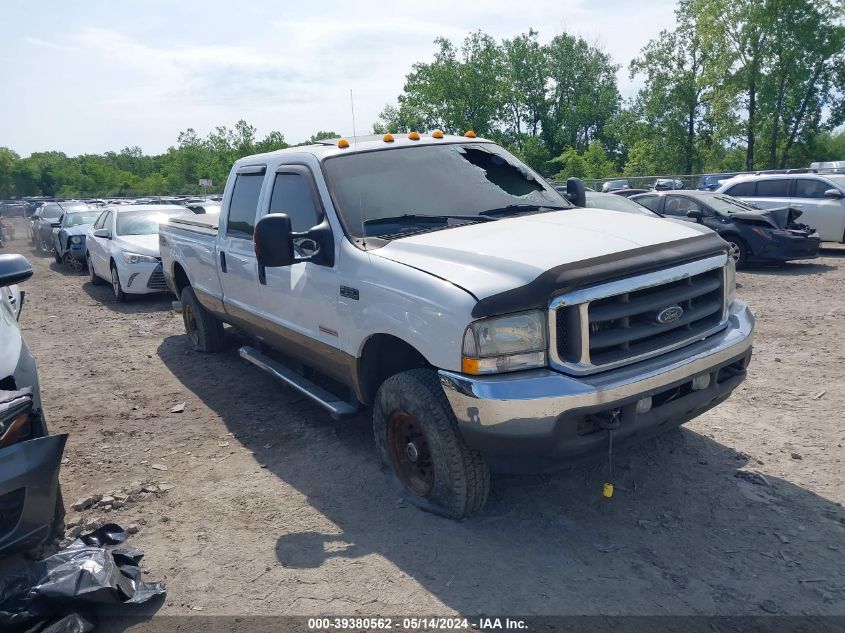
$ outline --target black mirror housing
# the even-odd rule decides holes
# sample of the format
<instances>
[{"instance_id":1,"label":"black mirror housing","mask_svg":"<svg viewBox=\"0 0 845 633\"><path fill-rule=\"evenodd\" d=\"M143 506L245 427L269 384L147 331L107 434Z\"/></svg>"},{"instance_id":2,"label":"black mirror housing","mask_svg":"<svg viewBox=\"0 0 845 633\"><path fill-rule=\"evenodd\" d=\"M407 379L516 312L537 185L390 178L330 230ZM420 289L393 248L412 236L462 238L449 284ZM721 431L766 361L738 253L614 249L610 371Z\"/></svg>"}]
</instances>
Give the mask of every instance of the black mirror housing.
<instances>
[{"instance_id":1,"label":"black mirror housing","mask_svg":"<svg viewBox=\"0 0 845 633\"><path fill-rule=\"evenodd\" d=\"M265 267L282 267L292 265L295 261L291 223L289 216L283 213L271 213L261 218L256 225L253 238L255 251L258 263Z\"/></svg>"},{"instance_id":2,"label":"black mirror housing","mask_svg":"<svg viewBox=\"0 0 845 633\"><path fill-rule=\"evenodd\" d=\"M687 211L686 216L689 218L694 219L700 223L706 215L700 210L694 209Z\"/></svg>"},{"instance_id":3,"label":"black mirror housing","mask_svg":"<svg viewBox=\"0 0 845 633\"><path fill-rule=\"evenodd\" d=\"M582 180L578 178L568 178L566 185L566 197L571 203L578 207L586 207L586 191L585 186Z\"/></svg>"},{"instance_id":4,"label":"black mirror housing","mask_svg":"<svg viewBox=\"0 0 845 633\"><path fill-rule=\"evenodd\" d=\"M10 286L24 281L33 275L32 267L24 256L17 254L5 254L0 256L0 287Z\"/></svg>"}]
</instances>

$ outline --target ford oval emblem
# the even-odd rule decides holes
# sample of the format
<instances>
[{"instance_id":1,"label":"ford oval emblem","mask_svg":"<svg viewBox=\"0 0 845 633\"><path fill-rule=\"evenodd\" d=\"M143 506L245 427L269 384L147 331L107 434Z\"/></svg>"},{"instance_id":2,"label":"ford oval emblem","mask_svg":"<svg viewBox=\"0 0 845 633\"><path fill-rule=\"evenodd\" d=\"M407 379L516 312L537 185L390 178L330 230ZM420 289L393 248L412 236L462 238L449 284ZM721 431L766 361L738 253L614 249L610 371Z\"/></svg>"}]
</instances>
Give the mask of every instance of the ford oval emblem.
<instances>
[{"instance_id":1,"label":"ford oval emblem","mask_svg":"<svg viewBox=\"0 0 845 633\"><path fill-rule=\"evenodd\" d=\"M678 320L683 315L684 311L680 305L674 305L665 308L659 311L656 316L657 322L661 324L668 324Z\"/></svg>"}]
</instances>

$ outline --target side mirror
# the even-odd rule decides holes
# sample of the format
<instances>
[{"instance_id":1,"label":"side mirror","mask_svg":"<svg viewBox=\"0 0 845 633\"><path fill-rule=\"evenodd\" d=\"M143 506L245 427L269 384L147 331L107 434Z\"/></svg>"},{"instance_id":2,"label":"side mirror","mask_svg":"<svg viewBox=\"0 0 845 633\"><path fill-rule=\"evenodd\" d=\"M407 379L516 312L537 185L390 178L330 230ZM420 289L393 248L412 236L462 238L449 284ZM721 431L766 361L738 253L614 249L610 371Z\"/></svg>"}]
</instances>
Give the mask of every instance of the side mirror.
<instances>
[{"instance_id":1,"label":"side mirror","mask_svg":"<svg viewBox=\"0 0 845 633\"><path fill-rule=\"evenodd\" d=\"M566 198L573 204L578 207L586 207L586 191L585 186L582 180L578 178L568 178L566 185Z\"/></svg>"},{"instance_id":2,"label":"side mirror","mask_svg":"<svg viewBox=\"0 0 845 633\"><path fill-rule=\"evenodd\" d=\"M694 219L698 222L702 222L705 216L702 210L696 209L692 210L687 211L686 216L689 218Z\"/></svg>"},{"instance_id":3,"label":"side mirror","mask_svg":"<svg viewBox=\"0 0 845 633\"><path fill-rule=\"evenodd\" d=\"M272 213L261 218L256 225L253 238L255 251L258 263L265 267L282 267L292 265L295 261L291 223L288 215L281 213Z\"/></svg>"},{"instance_id":4,"label":"side mirror","mask_svg":"<svg viewBox=\"0 0 845 633\"><path fill-rule=\"evenodd\" d=\"M108 229L98 229L94 231L93 236L97 238L101 238L110 239L112 235Z\"/></svg>"},{"instance_id":5,"label":"side mirror","mask_svg":"<svg viewBox=\"0 0 845 633\"><path fill-rule=\"evenodd\" d=\"M33 271L31 266L24 256L16 254L8 254L4 255L0 255L0 288L13 285L22 282L32 276Z\"/></svg>"},{"instance_id":6,"label":"side mirror","mask_svg":"<svg viewBox=\"0 0 845 633\"><path fill-rule=\"evenodd\" d=\"M832 188L825 191L824 196L827 198L835 199L839 199L843 198L843 194L837 189Z\"/></svg>"}]
</instances>

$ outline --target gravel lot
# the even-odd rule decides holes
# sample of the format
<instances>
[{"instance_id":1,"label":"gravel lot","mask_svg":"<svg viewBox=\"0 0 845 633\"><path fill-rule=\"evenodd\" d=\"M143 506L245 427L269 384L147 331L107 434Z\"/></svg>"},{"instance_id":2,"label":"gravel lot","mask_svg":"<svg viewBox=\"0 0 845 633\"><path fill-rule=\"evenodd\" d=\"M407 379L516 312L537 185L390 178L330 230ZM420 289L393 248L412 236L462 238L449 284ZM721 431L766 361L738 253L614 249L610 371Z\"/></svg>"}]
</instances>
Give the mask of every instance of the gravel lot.
<instances>
[{"instance_id":1,"label":"gravel lot","mask_svg":"<svg viewBox=\"0 0 845 633\"><path fill-rule=\"evenodd\" d=\"M86 521L98 517L141 528L129 543L145 549L148 578L168 582L168 597L157 614L381 614L386 615L479 614L845 614L845 472L842 467L845 399L845 247L831 245L819 260L739 273L739 295L751 305L759 322L749 379L727 403L657 440L618 449L614 461L615 498L601 498L607 463L600 459L574 465L553 476L495 477L490 502L480 515L459 523L422 513L398 497L377 467L368 416L340 423L237 357L238 336L230 330L226 352L206 356L187 349L180 317L170 312L170 297L152 297L116 304L108 286L96 286L29 248L23 221L16 219L17 237L4 251L25 253L36 270L27 283L22 328L39 364L46 415L52 431L71 433L61 477L69 518ZM112 493L130 496L121 509L70 510L75 499Z\"/></svg>"}]
</instances>

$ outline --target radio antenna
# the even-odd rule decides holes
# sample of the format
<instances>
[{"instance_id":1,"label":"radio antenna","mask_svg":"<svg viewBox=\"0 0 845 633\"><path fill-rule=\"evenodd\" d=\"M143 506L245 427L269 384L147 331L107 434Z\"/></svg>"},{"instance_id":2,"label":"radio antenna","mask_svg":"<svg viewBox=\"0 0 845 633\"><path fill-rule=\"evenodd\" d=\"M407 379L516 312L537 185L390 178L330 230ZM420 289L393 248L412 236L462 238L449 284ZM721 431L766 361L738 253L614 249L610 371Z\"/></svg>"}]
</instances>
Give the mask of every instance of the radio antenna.
<instances>
[{"instance_id":1,"label":"radio antenna","mask_svg":"<svg viewBox=\"0 0 845 633\"><path fill-rule=\"evenodd\" d=\"M355 116L353 91L350 89L350 99L353 133L353 153L357 153L357 134ZM366 250L365 218L364 217L362 199L362 195L359 190L359 213L361 222L362 244Z\"/></svg>"}]
</instances>

